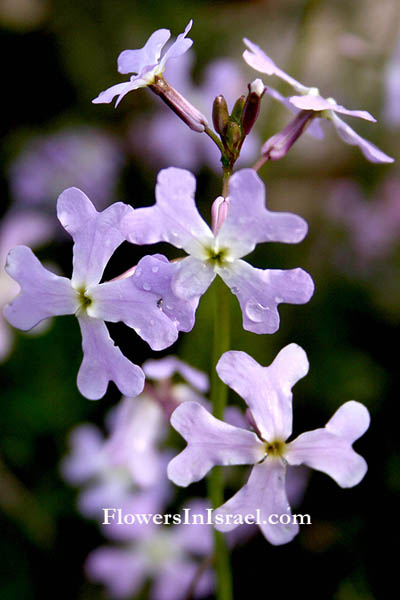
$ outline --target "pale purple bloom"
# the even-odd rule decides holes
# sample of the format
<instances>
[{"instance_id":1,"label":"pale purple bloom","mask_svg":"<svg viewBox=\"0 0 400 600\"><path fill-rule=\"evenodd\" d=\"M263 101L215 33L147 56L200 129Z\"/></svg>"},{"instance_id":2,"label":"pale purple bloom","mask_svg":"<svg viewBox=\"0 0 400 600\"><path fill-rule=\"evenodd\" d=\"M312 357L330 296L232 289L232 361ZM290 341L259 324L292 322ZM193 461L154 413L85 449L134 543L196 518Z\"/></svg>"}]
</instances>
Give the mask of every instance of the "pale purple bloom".
<instances>
[{"instance_id":1,"label":"pale purple bloom","mask_svg":"<svg viewBox=\"0 0 400 600\"><path fill-rule=\"evenodd\" d=\"M171 419L172 426L189 442L185 450L172 460L168 468L168 477L178 485L185 486L204 477L214 465L254 464L247 484L229 500L215 511L214 516L254 514L256 509L260 509L261 517L260 527L265 537L274 545L289 543L298 532L298 524L292 521L286 525L280 523L272 524L268 519L270 515L291 515L285 487L285 478L287 466L305 465L328 474L343 488L351 487L359 483L367 471L366 461L352 449L352 445L369 427L369 414L366 408L358 402L350 401L341 406L323 428L304 433L291 442L286 441L292 433L292 386L307 374L309 365L305 352L295 344L290 344L281 351L270 366L262 367L246 353L233 351L224 353L217 365L217 372L222 380L244 398L251 412L256 428L254 433L227 424L217 419L196 403L186 403L177 408ZM230 531L237 526L232 523L216 524L216 528L222 531Z\"/></svg>"},{"instance_id":2,"label":"pale purple bloom","mask_svg":"<svg viewBox=\"0 0 400 600\"><path fill-rule=\"evenodd\" d=\"M49 240L53 233L53 228L47 217L30 212L12 213L5 216L0 226L0 362L6 359L12 347L12 333L11 329L3 316L2 310L5 305L12 300L18 292L19 288L18 284L8 275L4 269L8 252L16 245L21 244L29 244L35 246L39 246Z\"/></svg>"},{"instance_id":3,"label":"pale purple bloom","mask_svg":"<svg viewBox=\"0 0 400 600\"><path fill-rule=\"evenodd\" d=\"M173 114L161 106L153 116L143 118L133 123L130 134L132 149L138 158L148 161L152 166L155 162L162 167L171 165L196 171L205 165L216 171L220 171L220 151L206 135L195 135L183 124L177 121ZM218 94L223 94L232 110L235 102L241 95L247 93L247 81L235 62L227 58L218 59L210 63L206 68L200 84L194 84L192 76L194 55L191 49L180 60L169 63L165 72L165 77L176 88L211 121L213 101ZM253 130L245 140L238 163L248 164L257 156L260 144L257 134Z\"/></svg>"},{"instance_id":4,"label":"pale purple bloom","mask_svg":"<svg viewBox=\"0 0 400 600\"><path fill-rule=\"evenodd\" d=\"M352 181L343 180L337 183L326 206L326 211L330 218L343 225L349 234L353 257L358 262L357 266L360 270L377 261L384 259L399 245L400 239L400 179L390 178L377 188L372 198L365 197L360 187ZM348 247L342 249L348 253Z\"/></svg>"},{"instance_id":5,"label":"pale purple bloom","mask_svg":"<svg viewBox=\"0 0 400 600\"><path fill-rule=\"evenodd\" d=\"M110 597L118 599L128 598L138 593L146 580L152 579L149 600L183 600L186 596L190 586L198 571L201 558L212 552L212 527L208 525L192 525L176 525L172 527L146 526L146 535L123 547L102 547L95 550L89 555L85 566L87 575L92 581L104 584ZM194 597L199 598L206 596L212 592L214 585L213 572L208 568L201 574L195 588ZM204 511L204 502L193 502L186 507L201 515Z\"/></svg>"},{"instance_id":6,"label":"pale purple bloom","mask_svg":"<svg viewBox=\"0 0 400 600\"><path fill-rule=\"evenodd\" d=\"M58 276L44 268L29 248L25 246L18 246L9 253L7 261L7 273L21 285L21 292L4 310L4 315L12 325L23 330L28 330L49 316L76 314L82 333L83 361L79 370L77 381L80 392L89 399L99 399L105 394L109 381L114 381L122 393L128 396L136 396L142 391L144 384L144 375L141 369L128 360L113 342L104 321L123 322L134 330L155 350L160 350L170 345L177 339L179 329L187 317L190 321L189 326L193 325L191 307L188 317L182 302L175 302L176 313L165 314L162 305L163 300L162 285L168 300L170 292L167 272L168 263L164 257L146 257L140 261L133 276L107 282L100 283L106 263L125 238L120 229L121 219L134 210L130 206L117 202L99 214L86 195L76 188L69 188L60 195L57 205L59 221L74 239L73 258L73 271L71 280ZM161 274L151 288L140 289L136 284L138 273L145 273L146 281L153 277L156 272Z\"/></svg>"},{"instance_id":7,"label":"pale purple bloom","mask_svg":"<svg viewBox=\"0 0 400 600\"><path fill-rule=\"evenodd\" d=\"M393 53L386 66L385 73L385 97L384 114L387 122L398 127L400 124L400 36L399 34Z\"/></svg>"},{"instance_id":8,"label":"pale purple bloom","mask_svg":"<svg viewBox=\"0 0 400 600\"><path fill-rule=\"evenodd\" d=\"M25 144L22 150L12 163L9 172L11 194L18 203L35 207L53 209L55 198L65 189L73 185L83 190L89 197L93 199L98 207L104 207L110 202L124 161L123 153L116 139L99 129L88 127L64 128L49 135L37 136Z\"/></svg>"},{"instance_id":9,"label":"pale purple bloom","mask_svg":"<svg viewBox=\"0 0 400 600\"><path fill-rule=\"evenodd\" d=\"M298 243L306 236L307 224L301 217L288 213L269 212L265 206L265 191L263 183L253 169L244 169L234 174L229 183L229 210L225 221L215 236L199 214L194 201L196 181L190 172L173 167L159 172L156 188L156 204L151 207L138 209L126 216L122 225L129 241L139 244L150 244L165 240L178 248L182 248L190 255L172 264L175 271L171 282L172 288L177 297L183 300L199 300L218 274L238 298L242 311L244 329L257 333L274 333L279 327L279 316L277 305L282 302L300 304L307 302L312 296L314 285L310 276L300 268L288 270L263 270L254 268L240 258L253 251L257 243L277 241L288 243ZM144 290L149 285L146 277L142 277L138 282Z\"/></svg>"},{"instance_id":10,"label":"pale purple bloom","mask_svg":"<svg viewBox=\"0 0 400 600\"><path fill-rule=\"evenodd\" d=\"M209 383L208 376L204 373L182 361L178 358L172 355L159 359L150 359L145 362L142 367L146 377L155 380L162 380L171 378L176 373L180 375L191 385L199 391L204 393L208 391L209 387Z\"/></svg>"},{"instance_id":11,"label":"pale purple bloom","mask_svg":"<svg viewBox=\"0 0 400 600\"><path fill-rule=\"evenodd\" d=\"M162 57L161 52L171 35L170 31L166 29L160 29L154 32L149 38L143 48L135 50L126 50L121 53L118 58L118 71L122 74L126 74L133 73L129 82L122 83L115 85L108 89L100 93L98 97L93 100L93 103L109 103L117 96L116 107L128 92L154 84L157 77L161 76L165 69L167 61L178 57L185 53L191 46L193 41L186 36L192 26L192 19L186 27L184 32L177 37L173 44L172 43Z\"/></svg>"},{"instance_id":12,"label":"pale purple bloom","mask_svg":"<svg viewBox=\"0 0 400 600\"><path fill-rule=\"evenodd\" d=\"M267 93L281 101L287 106L292 106L296 110L316 112L316 118L324 118L332 121L341 139L351 145L358 145L365 157L372 162L379 163L394 162L393 158L389 157L373 144L360 136L335 113L338 113L364 119L370 121L377 122L369 112L361 110L350 110L340 105L332 98L325 98L320 95L318 88L305 86L280 69L271 58L267 56L261 48L244 37L244 42L248 49L244 51L243 56L246 63L256 70L269 75L275 75L290 85L297 94L285 99L278 92L267 88Z\"/></svg>"}]
</instances>

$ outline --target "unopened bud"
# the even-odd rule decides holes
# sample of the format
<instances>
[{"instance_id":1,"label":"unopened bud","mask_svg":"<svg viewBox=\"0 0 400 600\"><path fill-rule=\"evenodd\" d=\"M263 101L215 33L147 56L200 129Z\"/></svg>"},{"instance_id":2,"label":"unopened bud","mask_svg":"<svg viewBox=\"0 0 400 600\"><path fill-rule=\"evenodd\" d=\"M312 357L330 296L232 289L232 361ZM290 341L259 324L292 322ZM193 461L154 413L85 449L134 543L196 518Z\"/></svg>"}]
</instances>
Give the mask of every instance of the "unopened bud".
<instances>
[{"instance_id":1,"label":"unopened bud","mask_svg":"<svg viewBox=\"0 0 400 600\"><path fill-rule=\"evenodd\" d=\"M215 98L213 105L212 116L214 128L217 133L222 136L224 135L229 121L229 114L227 104L225 99L223 95L220 95Z\"/></svg>"},{"instance_id":2,"label":"unopened bud","mask_svg":"<svg viewBox=\"0 0 400 600\"><path fill-rule=\"evenodd\" d=\"M217 235L227 216L229 207L229 198L224 198L223 196L219 196L213 203L211 208L212 230L215 236Z\"/></svg>"},{"instance_id":3,"label":"unopened bud","mask_svg":"<svg viewBox=\"0 0 400 600\"><path fill-rule=\"evenodd\" d=\"M296 141L309 125L316 116L315 111L308 111L304 110L299 112L296 116L284 129L267 140L261 148L261 155L269 160L278 160L284 157Z\"/></svg>"},{"instance_id":4,"label":"unopened bud","mask_svg":"<svg viewBox=\"0 0 400 600\"><path fill-rule=\"evenodd\" d=\"M235 150L242 138L242 131L240 126L234 121L230 120L226 129L226 133L225 135L228 147L232 150Z\"/></svg>"},{"instance_id":5,"label":"unopened bud","mask_svg":"<svg viewBox=\"0 0 400 600\"><path fill-rule=\"evenodd\" d=\"M208 122L206 117L187 100L176 90L170 85L166 81L163 77L157 77L154 84L150 85L150 89L160 97L191 129L197 132L204 132L206 126L208 128Z\"/></svg>"},{"instance_id":6,"label":"unopened bud","mask_svg":"<svg viewBox=\"0 0 400 600\"><path fill-rule=\"evenodd\" d=\"M235 121L239 124L241 123L242 115L245 104L246 98L243 94L240 98L238 98L234 105L231 115L231 120Z\"/></svg>"},{"instance_id":7,"label":"unopened bud","mask_svg":"<svg viewBox=\"0 0 400 600\"><path fill-rule=\"evenodd\" d=\"M248 85L249 91L243 111L242 120L243 134L248 135L255 123L258 117L261 103L261 99L266 89L261 79L257 79Z\"/></svg>"}]
</instances>

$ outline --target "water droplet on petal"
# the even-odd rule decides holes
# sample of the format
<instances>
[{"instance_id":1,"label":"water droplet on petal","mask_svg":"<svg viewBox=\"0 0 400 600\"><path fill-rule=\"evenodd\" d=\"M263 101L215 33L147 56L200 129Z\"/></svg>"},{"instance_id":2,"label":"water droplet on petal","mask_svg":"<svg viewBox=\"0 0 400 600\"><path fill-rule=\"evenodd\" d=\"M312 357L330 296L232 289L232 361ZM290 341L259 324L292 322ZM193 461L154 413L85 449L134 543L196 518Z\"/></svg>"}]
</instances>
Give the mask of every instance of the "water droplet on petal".
<instances>
[{"instance_id":1,"label":"water droplet on petal","mask_svg":"<svg viewBox=\"0 0 400 600\"><path fill-rule=\"evenodd\" d=\"M170 233L173 238L178 238L179 236L180 235L176 232L173 231L171 232Z\"/></svg>"},{"instance_id":2,"label":"water droplet on petal","mask_svg":"<svg viewBox=\"0 0 400 600\"><path fill-rule=\"evenodd\" d=\"M279 296L276 296L275 298L275 302L278 304L283 302L283 298Z\"/></svg>"},{"instance_id":3,"label":"water droplet on petal","mask_svg":"<svg viewBox=\"0 0 400 600\"><path fill-rule=\"evenodd\" d=\"M173 306L168 304L166 304L166 309L168 310L172 310L173 308Z\"/></svg>"},{"instance_id":4,"label":"water droplet on petal","mask_svg":"<svg viewBox=\"0 0 400 600\"><path fill-rule=\"evenodd\" d=\"M236 294L239 293L240 290L239 289L237 286L232 286L231 289L232 293Z\"/></svg>"},{"instance_id":5,"label":"water droplet on petal","mask_svg":"<svg viewBox=\"0 0 400 600\"><path fill-rule=\"evenodd\" d=\"M147 283L144 283L143 285L143 289L146 291L151 291L151 285Z\"/></svg>"},{"instance_id":6,"label":"water droplet on petal","mask_svg":"<svg viewBox=\"0 0 400 600\"><path fill-rule=\"evenodd\" d=\"M139 277L141 275L142 271L141 267L137 267L136 271L135 272L136 277Z\"/></svg>"},{"instance_id":7,"label":"water droplet on petal","mask_svg":"<svg viewBox=\"0 0 400 600\"><path fill-rule=\"evenodd\" d=\"M255 322L261 322L265 320L265 316L270 309L269 307L265 306L260 303L253 300L250 300L245 307L245 312L249 319Z\"/></svg>"},{"instance_id":8,"label":"water droplet on petal","mask_svg":"<svg viewBox=\"0 0 400 600\"><path fill-rule=\"evenodd\" d=\"M157 266L153 266L151 270L152 270L153 273L157 273L159 271L159 267Z\"/></svg>"},{"instance_id":9,"label":"water droplet on petal","mask_svg":"<svg viewBox=\"0 0 400 600\"><path fill-rule=\"evenodd\" d=\"M150 326L154 326L155 322L152 318L149 322Z\"/></svg>"}]
</instances>

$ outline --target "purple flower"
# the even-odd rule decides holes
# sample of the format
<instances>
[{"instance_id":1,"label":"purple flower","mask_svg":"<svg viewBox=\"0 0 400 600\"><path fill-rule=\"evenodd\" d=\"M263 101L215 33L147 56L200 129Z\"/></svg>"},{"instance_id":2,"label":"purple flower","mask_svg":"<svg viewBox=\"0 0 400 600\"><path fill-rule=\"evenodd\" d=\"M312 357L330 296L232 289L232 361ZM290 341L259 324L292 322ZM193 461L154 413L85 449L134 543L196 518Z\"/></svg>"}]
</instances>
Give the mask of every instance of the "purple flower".
<instances>
[{"instance_id":1,"label":"purple flower","mask_svg":"<svg viewBox=\"0 0 400 600\"><path fill-rule=\"evenodd\" d=\"M246 400L255 425L255 433L226 424L217 419L196 403L186 403L177 408L171 419L172 426L189 442L187 448L171 461L168 467L168 477L178 485L185 486L204 477L214 465L254 464L246 485L214 513L216 523L226 515L239 515L243 518L259 509L261 516L260 527L265 537L274 545L289 543L298 532L298 524L290 519L288 524L271 522L269 516L291 515L285 487L286 470L288 465L296 466L303 464L328 474L343 488L351 487L359 483L366 473L367 467L365 460L352 449L352 445L369 427L369 414L366 408L358 402L350 401L341 406L323 428L304 433L291 442L286 442L292 432L292 386L308 372L308 362L305 352L295 344L290 344L281 351L269 367L262 367L244 352L231 351L223 354L217 365L217 372L221 379ZM238 524L225 522L215 525L220 531L231 531Z\"/></svg>"},{"instance_id":2,"label":"purple flower","mask_svg":"<svg viewBox=\"0 0 400 600\"><path fill-rule=\"evenodd\" d=\"M6 272L3 268L5 264L7 255L11 248L18 244L25 243L38 246L44 243L50 239L53 233L52 225L46 217L29 212L22 213L12 213L6 216L0 226L0 310L18 293L19 286ZM7 358L12 348L12 333L10 327L3 317L2 311L0 311L0 362Z\"/></svg>"},{"instance_id":3,"label":"purple flower","mask_svg":"<svg viewBox=\"0 0 400 600\"><path fill-rule=\"evenodd\" d=\"M225 221L215 235L201 217L197 210L194 199L196 181L190 172L173 167L159 172L156 188L156 204L151 207L138 209L126 216L122 225L128 239L133 243L144 244L166 241L178 248L182 248L190 255L172 265L175 270L171 284L177 297L183 300L198 300L218 274L238 299L242 309L244 329L257 333L273 333L279 328L279 316L277 305L282 302L300 304L307 302L312 296L314 285L310 276L300 268L288 270L263 270L254 268L240 258L253 251L257 243L277 241L288 243L299 243L307 233L307 224L301 217L288 213L276 213L268 211L265 206L265 192L263 183L253 169L244 169L233 175L229 184L229 210ZM148 281L144 276L139 282L145 290Z\"/></svg>"},{"instance_id":4,"label":"purple flower","mask_svg":"<svg viewBox=\"0 0 400 600\"><path fill-rule=\"evenodd\" d=\"M95 200L96 206L103 207L109 203L120 171L124 161L122 150L114 138L99 129L86 127L63 129L50 135L38 136L27 142L20 153L13 161L9 170L11 193L17 202L32 207L49 208L53 209L54 199L65 189L73 185L81 189L91 198Z\"/></svg>"},{"instance_id":5,"label":"purple flower","mask_svg":"<svg viewBox=\"0 0 400 600\"><path fill-rule=\"evenodd\" d=\"M93 103L110 103L116 95L117 96L116 107L128 92L154 84L157 77L161 76L165 69L167 61L178 57L186 52L191 46L193 41L185 37L192 26L192 19L186 27L184 33L180 34L175 41L161 57L161 51L169 39L171 34L169 30L165 29L160 29L154 32L149 38L143 48L135 50L126 50L121 53L118 58L118 71L122 74L135 73L131 77L129 82L117 84L102 92L93 101Z\"/></svg>"},{"instance_id":6,"label":"purple flower","mask_svg":"<svg viewBox=\"0 0 400 600\"><path fill-rule=\"evenodd\" d=\"M95 550L89 555L86 564L86 573L91 580L105 585L111 598L128 598L138 593L147 579L152 578L152 583L149 598L153 600L183 600L199 570L201 558L212 552L212 527L208 525L192 525L177 525L173 527L147 526L145 535L124 547L102 547ZM195 587L194 597L199 598L210 595L214 586L213 572L208 568L201 574ZM199 515L205 511L202 501L193 502L187 508Z\"/></svg>"},{"instance_id":7,"label":"purple flower","mask_svg":"<svg viewBox=\"0 0 400 600\"><path fill-rule=\"evenodd\" d=\"M338 117L336 113L352 116L374 122L377 121L366 111L350 110L340 105L332 98L325 98L320 95L318 88L305 86L280 69L271 58L266 55L261 48L246 38L244 38L244 42L248 49L244 51L243 56L245 62L258 71L270 75L275 75L290 85L298 94L287 98L282 97L277 91L266 88L268 93L296 112L299 110L315 112L315 117L328 119L332 121L341 139L351 145L358 145L365 157L372 162L379 163L394 162L393 158L389 157L373 144L360 136L346 123Z\"/></svg>"},{"instance_id":8,"label":"purple flower","mask_svg":"<svg viewBox=\"0 0 400 600\"><path fill-rule=\"evenodd\" d=\"M136 396L142 391L144 384L144 375L141 369L127 359L113 342L104 321L123 322L134 330L156 351L170 346L178 337L178 328L185 327L187 317L193 322L191 307L188 313L182 303L175 302L176 313L165 314L162 307L163 298L162 285L168 300L169 286L168 275L165 271L169 264L164 257L146 257L141 260L133 276L107 282L100 283L105 266L116 249L125 239L120 228L121 220L134 210L124 203L116 203L99 214L86 195L76 188L69 188L60 195L57 205L59 221L74 239L73 258L73 271L71 280L56 275L44 268L29 248L25 246L18 246L9 253L6 267L8 274L21 285L21 292L4 310L4 315L13 326L27 331L49 316L76 314L82 333L83 361L79 370L77 382L80 392L89 399L99 399L105 394L109 381L114 381L122 393L128 396ZM161 273L151 289L139 289L136 285L138 273L146 273L146 279L155 278L155 273Z\"/></svg>"}]
</instances>

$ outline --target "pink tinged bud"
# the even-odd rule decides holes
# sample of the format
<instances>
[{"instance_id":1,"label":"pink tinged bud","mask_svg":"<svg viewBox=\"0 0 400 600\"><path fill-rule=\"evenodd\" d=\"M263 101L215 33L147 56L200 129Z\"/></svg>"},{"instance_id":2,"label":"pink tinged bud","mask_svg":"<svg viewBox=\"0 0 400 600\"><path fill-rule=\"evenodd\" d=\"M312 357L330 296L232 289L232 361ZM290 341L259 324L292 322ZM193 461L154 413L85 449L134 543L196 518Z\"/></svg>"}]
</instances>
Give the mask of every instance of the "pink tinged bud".
<instances>
[{"instance_id":1,"label":"pink tinged bud","mask_svg":"<svg viewBox=\"0 0 400 600\"><path fill-rule=\"evenodd\" d=\"M267 140L261 148L261 154L268 160L278 160L284 157L299 137L307 128L318 114L312 111L301 110L296 116L284 129Z\"/></svg>"},{"instance_id":2,"label":"pink tinged bud","mask_svg":"<svg viewBox=\"0 0 400 600\"><path fill-rule=\"evenodd\" d=\"M215 131L220 135L224 135L229 121L229 114L227 104L225 99L223 95L218 95L215 99L213 105L212 118Z\"/></svg>"},{"instance_id":3,"label":"pink tinged bud","mask_svg":"<svg viewBox=\"0 0 400 600\"><path fill-rule=\"evenodd\" d=\"M152 91L156 94L193 130L202 133L208 125L207 118L198 110L176 90L172 86L167 83L163 77L157 77L154 84L149 86Z\"/></svg>"},{"instance_id":4,"label":"pink tinged bud","mask_svg":"<svg viewBox=\"0 0 400 600\"><path fill-rule=\"evenodd\" d=\"M222 226L226 219L228 213L229 205L229 198L224 198L222 195L213 202L211 210L212 224L212 230L215 236L217 235Z\"/></svg>"},{"instance_id":5,"label":"pink tinged bud","mask_svg":"<svg viewBox=\"0 0 400 600\"><path fill-rule=\"evenodd\" d=\"M248 135L255 123L258 117L261 103L261 99L265 92L266 88L261 79L257 79L248 85L249 91L243 111L242 120L242 126L244 134Z\"/></svg>"}]
</instances>

